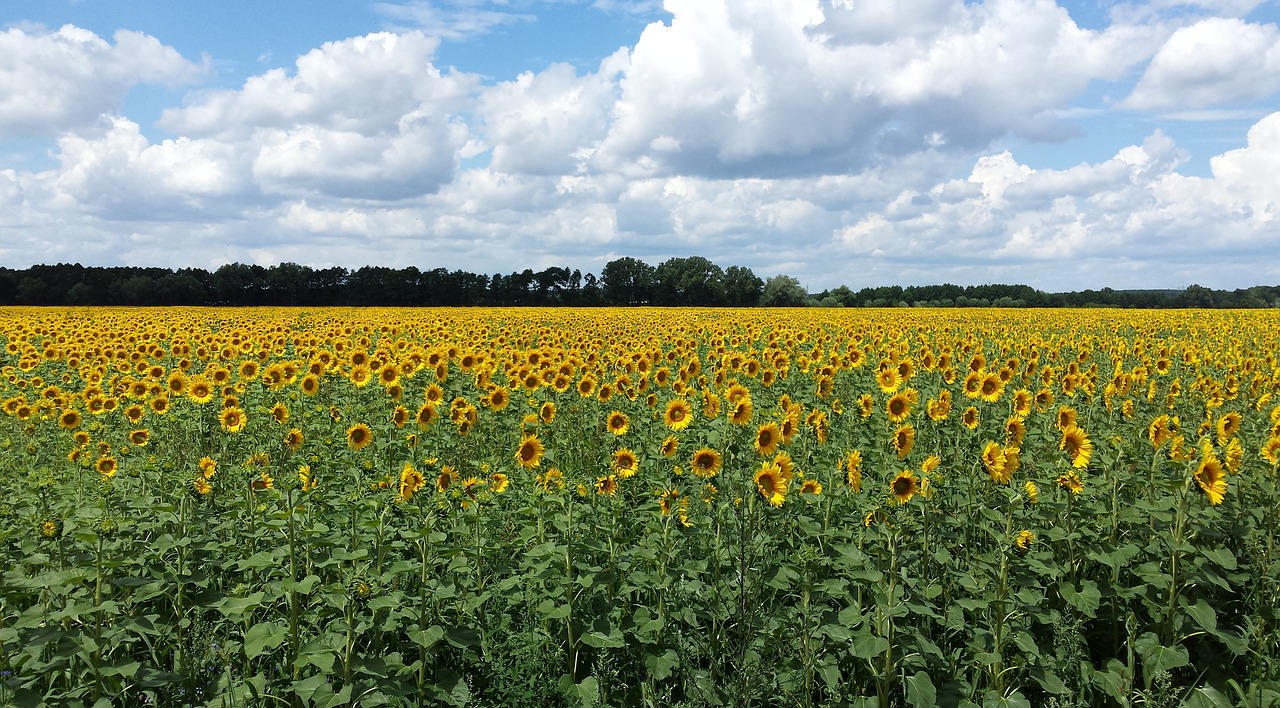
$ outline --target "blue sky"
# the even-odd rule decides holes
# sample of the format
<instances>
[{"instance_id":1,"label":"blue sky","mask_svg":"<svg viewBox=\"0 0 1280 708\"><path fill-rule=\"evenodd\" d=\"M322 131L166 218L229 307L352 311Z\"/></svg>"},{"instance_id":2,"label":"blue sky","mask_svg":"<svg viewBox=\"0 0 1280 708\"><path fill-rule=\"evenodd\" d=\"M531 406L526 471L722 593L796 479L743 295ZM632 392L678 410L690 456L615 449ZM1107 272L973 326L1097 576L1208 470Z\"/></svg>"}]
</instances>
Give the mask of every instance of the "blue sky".
<instances>
[{"instance_id":1,"label":"blue sky","mask_svg":"<svg viewBox=\"0 0 1280 708\"><path fill-rule=\"evenodd\" d=\"M563 265L597 273L612 258L634 255L651 263L694 254L768 275L793 274L812 290L847 285L1019 282L1050 290L1206 285L1225 289L1280 281L1280 5L1256 0L1118 2L1026 0L864 2L849 0L507 0L170 3L51 0L0 4L0 174L0 267L55 262L213 268L226 262L443 267L490 273Z\"/></svg>"}]
</instances>

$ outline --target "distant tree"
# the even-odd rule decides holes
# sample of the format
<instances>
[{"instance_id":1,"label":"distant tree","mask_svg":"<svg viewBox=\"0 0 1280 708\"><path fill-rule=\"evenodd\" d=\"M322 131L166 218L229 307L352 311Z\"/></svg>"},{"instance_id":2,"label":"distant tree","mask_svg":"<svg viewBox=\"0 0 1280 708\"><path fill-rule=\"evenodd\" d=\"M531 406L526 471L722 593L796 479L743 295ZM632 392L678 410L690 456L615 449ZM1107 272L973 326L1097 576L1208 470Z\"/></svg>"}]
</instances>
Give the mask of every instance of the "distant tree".
<instances>
[{"instance_id":1,"label":"distant tree","mask_svg":"<svg viewBox=\"0 0 1280 708\"><path fill-rule=\"evenodd\" d=\"M643 262L631 257L624 257L608 262L602 270L601 277L604 300L611 305L637 305L651 303L654 278L654 268Z\"/></svg>"},{"instance_id":2,"label":"distant tree","mask_svg":"<svg viewBox=\"0 0 1280 708\"><path fill-rule=\"evenodd\" d=\"M721 281L721 304L733 307L747 307L756 306L759 302L764 283L750 268L739 266L731 266L725 271Z\"/></svg>"},{"instance_id":3,"label":"distant tree","mask_svg":"<svg viewBox=\"0 0 1280 708\"><path fill-rule=\"evenodd\" d=\"M808 294L796 278L786 275L777 275L770 278L765 282L760 299L760 305L767 307L791 307L804 306L808 299Z\"/></svg>"},{"instance_id":4,"label":"distant tree","mask_svg":"<svg viewBox=\"0 0 1280 708\"><path fill-rule=\"evenodd\" d=\"M723 272L720 267L703 257L671 258L658 265L653 274L653 303L660 305L676 305L708 306L716 304L721 291Z\"/></svg>"}]
</instances>

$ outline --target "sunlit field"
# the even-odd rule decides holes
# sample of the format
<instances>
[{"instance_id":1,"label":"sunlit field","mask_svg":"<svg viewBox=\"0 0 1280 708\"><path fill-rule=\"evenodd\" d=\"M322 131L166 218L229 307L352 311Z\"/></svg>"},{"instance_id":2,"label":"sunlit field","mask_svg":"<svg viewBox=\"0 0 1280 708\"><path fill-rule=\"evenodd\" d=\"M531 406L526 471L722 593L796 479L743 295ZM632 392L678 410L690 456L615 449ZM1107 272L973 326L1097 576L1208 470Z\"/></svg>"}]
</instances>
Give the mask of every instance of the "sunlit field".
<instances>
[{"instance_id":1,"label":"sunlit field","mask_svg":"<svg viewBox=\"0 0 1280 708\"><path fill-rule=\"evenodd\" d=\"M0 309L0 705L121 705L890 706L1265 706L1280 702L1280 489L1280 317L1274 311L502 309Z\"/></svg>"}]
</instances>

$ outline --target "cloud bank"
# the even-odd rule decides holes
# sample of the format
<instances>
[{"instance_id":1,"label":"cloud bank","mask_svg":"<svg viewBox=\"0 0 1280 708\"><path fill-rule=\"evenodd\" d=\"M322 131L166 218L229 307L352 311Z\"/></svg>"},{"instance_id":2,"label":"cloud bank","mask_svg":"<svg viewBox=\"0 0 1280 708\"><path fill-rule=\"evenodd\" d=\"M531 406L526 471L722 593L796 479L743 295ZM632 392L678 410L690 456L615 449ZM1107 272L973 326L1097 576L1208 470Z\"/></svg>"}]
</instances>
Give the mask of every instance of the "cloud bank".
<instances>
[{"instance_id":1,"label":"cloud bank","mask_svg":"<svg viewBox=\"0 0 1280 708\"><path fill-rule=\"evenodd\" d=\"M806 0L666 0L670 21L654 23L587 73L557 62L500 82L436 62L440 42L523 20L524 6L447 31L433 5L414 3L381 8L407 27L322 44L284 68L247 77L237 89L202 89L209 61L186 58L156 37L120 30L109 40L75 26L0 33L0 140L47 140L54 165L41 171L0 164L0 264L19 267L41 262L213 267L226 262L447 267L494 273L564 264L597 273L608 260L627 254L650 261L688 255L799 277L809 288L890 284L1024 282L1040 288L1234 286L1280 282L1280 270L1260 257L1280 246L1280 105L1280 28L1247 19L1250 8L1118 6L1105 29L1086 29L1050 0L912 0L891 4ZM1144 141L1115 145L1112 158L1062 169L1038 167L999 144L1078 140L1083 129L1070 118L1076 101L1101 85L1118 98L1104 110L1152 122ZM1189 155L1157 122L1163 114L1241 110L1257 117L1240 146L1211 156L1208 175L1187 174ZM151 141L121 107L132 86L191 86L183 103L164 110L157 126L173 138Z\"/></svg>"}]
</instances>

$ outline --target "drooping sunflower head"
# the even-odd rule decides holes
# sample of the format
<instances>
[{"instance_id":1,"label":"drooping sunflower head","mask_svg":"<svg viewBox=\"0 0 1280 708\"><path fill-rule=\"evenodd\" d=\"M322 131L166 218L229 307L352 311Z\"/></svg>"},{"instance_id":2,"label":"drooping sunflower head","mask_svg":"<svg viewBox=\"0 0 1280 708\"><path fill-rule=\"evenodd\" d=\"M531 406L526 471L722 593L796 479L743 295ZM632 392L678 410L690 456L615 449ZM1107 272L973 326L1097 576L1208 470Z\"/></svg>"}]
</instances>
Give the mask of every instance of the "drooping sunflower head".
<instances>
[{"instance_id":1,"label":"drooping sunflower head","mask_svg":"<svg viewBox=\"0 0 1280 708\"><path fill-rule=\"evenodd\" d=\"M1018 533L1014 541L1015 548L1020 554L1024 554L1029 551L1036 539L1035 535L1032 531L1024 529Z\"/></svg>"},{"instance_id":2,"label":"drooping sunflower head","mask_svg":"<svg viewBox=\"0 0 1280 708\"><path fill-rule=\"evenodd\" d=\"M1211 454L1206 454L1202 459L1194 475L1197 484L1205 494L1211 505L1215 506L1221 504L1224 499L1227 488L1226 476L1221 462Z\"/></svg>"}]
</instances>

